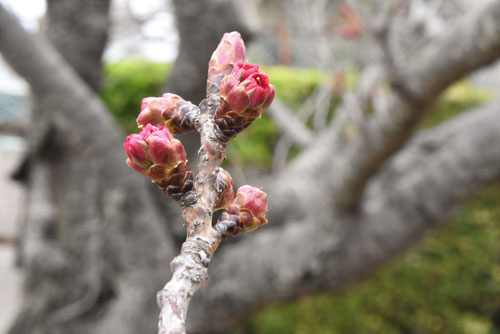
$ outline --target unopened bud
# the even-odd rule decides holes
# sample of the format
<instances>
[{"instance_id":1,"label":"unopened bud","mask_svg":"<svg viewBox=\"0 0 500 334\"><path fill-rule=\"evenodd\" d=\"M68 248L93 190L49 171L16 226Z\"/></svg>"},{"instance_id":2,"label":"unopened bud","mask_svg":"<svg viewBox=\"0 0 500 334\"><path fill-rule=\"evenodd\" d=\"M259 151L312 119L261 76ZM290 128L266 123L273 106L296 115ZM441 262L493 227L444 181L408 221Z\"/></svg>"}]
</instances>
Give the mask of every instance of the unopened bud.
<instances>
[{"instance_id":1,"label":"unopened bud","mask_svg":"<svg viewBox=\"0 0 500 334\"><path fill-rule=\"evenodd\" d=\"M266 216L267 214L267 194L258 188L246 185L239 188L236 193L235 198L226 211L226 217L235 216L239 217L237 224L246 231L252 231L256 229L267 222Z\"/></svg>"},{"instance_id":2,"label":"unopened bud","mask_svg":"<svg viewBox=\"0 0 500 334\"><path fill-rule=\"evenodd\" d=\"M160 97L147 97L142 100L141 111L137 119L137 122L140 127L146 126L148 124L155 126L165 126L174 134L187 132L194 129L193 123L198 107L174 94L167 93Z\"/></svg>"},{"instance_id":3,"label":"unopened bud","mask_svg":"<svg viewBox=\"0 0 500 334\"><path fill-rule=\"evenodd\" d=\"M261 117L262 113L267 109L273 100L275 95L275 87L269 84L269 79L266 74L260 71L257 65L253 65L246 63L238 63L233 69L231 73L222 80L220 88L220 95L221 105L216 117L216 122L223 133L226 137L231 138L244 129L255 119Z\"/></svg>"},{"instance_id":4,"label":"unopened bud","mask_svg":"<svg viewBox=\"0 0 500 334\"><path fill-rule=\"evenodd\" d=\"M218 210L226 208L233 200L235 195L234 194L234 183L230 173L220 167L217 175L216 190L218 195L215 201L215 205L214 210Z\"/></svg>"},{"instance_id":5,"label":"unopened bud","mask_svg":"<svg viewBox=\"0 0 500 334\"><path fill-rule=\"evenodd\" d=\"M181 142L173 137L168 128L162 126L158 127L147 124L139 134L135 134L129 135L123 145L128 155L127 164L135 170L151 179L157 184L169 195L179 200L184 193L193 189L192 173L187 165L186 152Z\"/></svg>"},{"instance_id":6,"label":"unopened bud","mask_svg":"<svg viewBox=\"0 0 500 334\"><path fill-rule=\"evenodd\" d=\"M208 79L207 87L210 89L212 83L219 84L223 77L231 73L235 64L245 61L245 46L240 34L237 32L232 32L230 33L225 33L216 49L213 53L209 62Z\"/></svg>"}]
</instances>

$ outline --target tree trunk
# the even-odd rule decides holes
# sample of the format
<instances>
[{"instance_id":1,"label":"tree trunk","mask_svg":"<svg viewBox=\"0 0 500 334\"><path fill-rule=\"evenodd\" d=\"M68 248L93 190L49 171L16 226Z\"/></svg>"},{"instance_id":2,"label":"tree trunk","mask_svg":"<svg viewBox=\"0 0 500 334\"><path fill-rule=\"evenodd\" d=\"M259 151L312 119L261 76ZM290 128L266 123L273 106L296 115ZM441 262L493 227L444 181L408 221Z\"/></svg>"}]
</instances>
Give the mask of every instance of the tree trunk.
<instances>
[{"instance_id":1,"label":"tree trunk","mask_svg":"<svg viewBox=\"0 0 500 334\"><path fill-rule=\"evenodd\" d=\"M155 292L169 274L168 264L174 250L168 243L168 228L159 224L163 219L158 215L149 198L150 186L131 172L124 164L125 156L120 147L123 135L114 122L101 123L101 129L93 129L79 122L77 113L88 113L77 104L91 102L71 99L55 105L52 100L65 98L62 91L50 90L50 80L62 80L49 72L46 87L33 87L33 113L31 125L27 131L30 147L26 171L27 203L20 242L20 259L26 275L23 307L9 333L96 333L98 328L118 328L123 321L112 316L117 313L126 318L128 330L135 333L145 331L154 332L156 315ZM101 84L102 54L107 40L109 0L91 1L58 1L50 0L47 10L46 36L67 62L89 88L96 92ZM134 298L133 310L122 310L127 307L129 298ZM94 140L78 140L77 132ZM57 113L62 110L70 117L63 118ZM59 71L59 64L54 63L53 71ZM69 86L71 82L57 82ZM120 312L128 312L127 317Z\"/></svg>"}]
</instances>

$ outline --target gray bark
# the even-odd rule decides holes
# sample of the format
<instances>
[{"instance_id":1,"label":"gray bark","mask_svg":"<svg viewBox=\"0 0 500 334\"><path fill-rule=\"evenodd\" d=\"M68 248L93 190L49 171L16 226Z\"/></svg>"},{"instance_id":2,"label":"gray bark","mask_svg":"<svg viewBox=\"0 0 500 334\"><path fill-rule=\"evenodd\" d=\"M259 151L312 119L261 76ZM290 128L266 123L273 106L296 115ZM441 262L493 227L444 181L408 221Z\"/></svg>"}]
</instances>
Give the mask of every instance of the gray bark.
<instances>
[{"instance_id":1,"label":"gray bark","mask_svg":"<svg viewBox=\"0 0 500 334\"><path fill-rule=\"evenodd\" d=\"M98 328L118 330L124 317L128 319L127 328L130 332L153 331L156 326L153 315L149 318L136 311L156 313L155 292L170 273L165 263L174 255L172 246L168 244L169 234L151 199L146 181L139 177L124 164L125 157L121 146L124 136L105 107L92 90L48 43L34 38L22 30L14 19L2 9L0 15L2 52L7 61L29 82L38 103L35 121L27 132L33 144L27 181L28 193L24 232L22 236L21 256L26 275L24 305L9 333L98 333ZM48 25L48 33L53 32L67 61L84 73L90 67L100 68L100 57L80 57L94 41L91 36L81 41L75 37L66 40L57 34L62 26L71 37L93 29L95 22L106 22L106 11L94 11L92 2L78 2L79 10ZM86 79L90 86L97 88L99 76L93 75ZM98 30L97 44L106 34L104 23ZM96 18L85 22L77 16L85 13ZM55 15L52 6L59 6L63 2L50 2L48 12ZM127 301L133 297L133 304ZM132 304L132 311L126 307Z\"/></svg>"},{"instance_id":2,"label":"gray bark","mask_svg":"<svg viewBox=\"0 0 500 334\"><path fill-rule=\"evenodd\" d=\"M500 101L495 102L464 114L438 128L420 133L400 152L384 165L383 170L372 179L356 214L338 215L332 205L332 197L324 185L324 179L311 180L309 187L303 190L304 196L315 198L315 204L304 218L290 220L284 225L273 228L276 219L270 221L269 226L251 235L245 236L245 241L235 245L222 245L210 267L210 279L192 302L189 316L191 329L193 333L225 332L271 301L286 301L303 295L325 291L341 291L355 281L365 277L380 265L386 262L420 239L429 228L448 221L457 213L461 203L475 193L484 185L500 178L500 146L495 144L500 142ZM276 197L269 196L270 210L276 209ZM283 187L283 184L272 183L267 186Z\"/></svg>"},{"instance_id":3,"label":"gray bark","mask_svg":"<svg viewBox=\"0 0 500 334\"><path fill-rule=\"evenodd\" d=\"M175 93L196 104L206 97L207 64L213 51L217 46L222 35L229 31L239 31L245 41L250 40L251 32L241 21L233 1L225 0L213 0L209 1L201 0L188 1L174 0L175 16L180 39L179 52L171 73L163 89L166 92Z\"/></svg>"},{"instance_id":4,"label":"gray bark","mask_svg":"<svg viewBox=\"0 0 500 334\"><path fill-rule=\"evenodd\" d=\"M386 107L353 120L351 103L345 102L328 128L317 134L299 157L273 179L263 181L270 207L269 224L256 232L240 237L241 241L222 244L211 265L208 283L193 299L188 321L194 333L228 331L258 308L272 301L292 299L305 294L327 290L337 291L369 273L417 240L430 228L449 219L463 201L487 182L500 178L500 154L499 101L460 116L437 128L411 136L413 130L424 112L442 90L461 77L500 58L500 3L492 1L482 12L465 17L453 30L430 48L423 50L419 62L390 77L393 83ZM29 197L26 204L27 222L22 251L27 276L23 309L10 333L131 333L154 332L157 322L155 293L170 276L168 264L176 252L168 222L174 217L158 208L147 182L127 167L121 146L124 136L98 97L70 66L71 56L65 60L49 44L26 33L13 18L0 6L0 51L12 67L28 81L42 108L41 122L31 126L38 143L28 177ZM174 78L191 78L204 88L191 93L178 90L186 98L205 93L206 68L174 72ZM345 137L343 129L350 121L360 129L358 137ZM184 48L193 54L199 52L194 43ZM180 33L184 43L195 36ZM185 53L179 57L196 61ZM181 19L191 22L187 14ZM347 202L338 201L348 195ZM459 52L442 52L451 49Z\"/></svg>"},{"instance_id":5,"label":"gray bark","mask_svg":"<svg viewBox=\"0 0 500 334\"><path fill-rule=\"evenodd\" d=\"M45 33L51 43L91 89L95 91L99 90L102 79L102 55L107 42L108 30L110 24L109 15L110 0L84 1L67 1L49 0L47 5L46 22L46 29Z\"/></svg>"}]
</instances>

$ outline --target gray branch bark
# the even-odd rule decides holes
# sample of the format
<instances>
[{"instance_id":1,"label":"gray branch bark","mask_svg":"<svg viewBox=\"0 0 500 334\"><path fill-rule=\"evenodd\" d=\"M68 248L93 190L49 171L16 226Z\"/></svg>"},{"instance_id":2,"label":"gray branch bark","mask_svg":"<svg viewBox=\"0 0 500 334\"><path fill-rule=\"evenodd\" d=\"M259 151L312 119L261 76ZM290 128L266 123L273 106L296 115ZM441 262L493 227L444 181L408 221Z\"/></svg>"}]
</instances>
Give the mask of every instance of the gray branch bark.
<instances>
[{"instance_id":1,"label":"gray branch bark","mask_svg":"<svg viewBox=\"0 0 500 334\"><path fill-rule=\"evenodd\" d=\"M346 210L355 208L370 178L385 161L408 140L418 123L440 93L452 83L479 68L491 64L500 57L500 2L491 1L480 10L464 17L458 24L421 51L414 63L404 64L404 67L392 66L389 80L392 88L385 108L379 110L371 117L367 117L363 123L353 124L360 129L359 136L351 139L342 138L340 134L333 136L333 152L338 161L333 163L343 170L336 170L344 177L332 179L332 186L338 189L338 205ZM345 124L334 124L339 131L343 131ZM342 123L344 119L337 122Z\"/></svg>"},{"instance_id":2,"label":"gray branch bark","mask_svg":"<svg viewBox=\"0 0 500 334\"><path fill-rule=\"evenodd\" d=\"M487 183L500 178L500 146L493 144L500 142L500 102L495 102L469 112L435 129L421 133L384 166L383 170L370 183L367 193L360 206L360 212L355 215L336 215L331 203L332 197L326 192L319 179L309 188L304 190L304 197L314 197L316 204L305 218L290 221L283 226L260 231L254 235L247 236L245 242L233 245L225 245L217 254L211 266L212 275L206 286L192 303L190 318L191 332L223 332L245 319L253 312L271 301L288 300L306 294L323 291L340 291L353 282L367 275L375 269L421 238L429 228L447 221L455 214L463 201ZM270 197L271 211L275 205L275 197ZM278 183L271 186L279 187L284 185Z\"/></svg>"},{"instance_id":3,"label":"gray branch bark","mask_svg":"<svg viewBox=\"0 0 500 334\"><path fill-rule=\"evenodd\" d=\"M165 264L175 255L168 231L161 223L166 219L160 215L151 198L146 182L125 165L122 144L124 136L99 98L48 42L35 38L23 30L12 16L0 6L0 49L4 57L15 70L27 80L37 98L41 115L34 115L39 122L31 123L27 132L36 136L27 181L28 197L21 253L26 275L24 306L9 333L81 333L116 332L123 326L131 333L155 330L156 320L155 292L170 272ZM67 39L59 48L74 47L77 51L94 42L90 36L85 41ZM78 14L86 12L81 8L65 18L65 30L82 28L70 22L79 22ZM66 56L71 63L83 61L71 51ZM98 78L87 78L87 83L98 88ZM92 10L98 16L97 21L107 21L101 17L108 13ZM52 13L51 6L59 6L60 2L50 2L48 11ZM82 26L93 25L96 21L90 20ZM151 317L144 317L141 312L151 312ZM94 2L84 2L93 7ZM66 32L74 36L77 32Z\"/></svg>"}]
</instances>

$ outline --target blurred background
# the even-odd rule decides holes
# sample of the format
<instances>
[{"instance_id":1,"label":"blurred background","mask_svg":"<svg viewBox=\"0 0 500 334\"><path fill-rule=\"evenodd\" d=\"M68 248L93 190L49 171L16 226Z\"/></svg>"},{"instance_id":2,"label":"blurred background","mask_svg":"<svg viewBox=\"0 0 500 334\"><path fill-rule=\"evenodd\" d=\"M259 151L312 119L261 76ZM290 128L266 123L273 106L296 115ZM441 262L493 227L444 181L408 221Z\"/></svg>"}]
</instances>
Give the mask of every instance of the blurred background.
<instances>
[{"instance_id":1,"label":"blurred background","mask_svg":"<svg viewBox=\"0 0 500 334\"><path fill-rule=\"evenodd\" d=\"M494 183L468 202L459 217L429 234L422 242L403 253L372 276L337 295L326 293L269 305L261 310L232 332L237 333L446 333L489 334L500 333L500 184ZM343 94L356 86L361 72L384 56L366 27L371 9L347 1L331 0L234 0L235 11L247 37L247 58L261 67L275 87L281 108L296 114L306 127L313 130L321 128L326 119L330 119ZM180 39L173 2L163 0L113 0L110 6L108 36L103 53L102 79L98 93L126 134L137 131L135 121L143 96L157 96L169 87L167 82L180 48ZM12 178L19 170L28 146L21 129L17 132L11 129L6 133L0 133L0 287L0 333L6 332L21 308L24 270L16 265L16 247L26 201L26 188ZM470 12L483 5L485 1L449 0L392 1L391 22L393 45L400 62L410 61L413 54ZM267 114L231 143L225 164L242 183L260 174L278 173L302 148L283 134L272 115ZM465 110L498 97L500 90L500 65L490 67L454 84L442 94L419 126L423 129L434 127ZM30 113L31 104L29 85L2 60L0 64L0 124L24 124ZM1 4L15 16L26 30L40 36L46 29L47 2L40 0L0 0Z\"/></svg>"}]
</instances>

